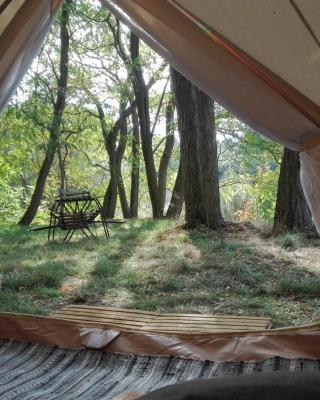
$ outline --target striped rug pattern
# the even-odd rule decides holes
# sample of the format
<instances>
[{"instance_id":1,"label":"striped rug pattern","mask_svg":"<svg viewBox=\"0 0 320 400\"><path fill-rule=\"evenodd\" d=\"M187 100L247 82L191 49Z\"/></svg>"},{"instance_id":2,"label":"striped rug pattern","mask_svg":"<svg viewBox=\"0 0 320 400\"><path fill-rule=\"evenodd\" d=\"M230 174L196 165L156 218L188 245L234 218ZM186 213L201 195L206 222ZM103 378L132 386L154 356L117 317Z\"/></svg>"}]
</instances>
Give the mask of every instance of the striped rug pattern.
<instances>
[{"instance_id":1,"label":"striped rug pattern","mask_svg":"<svg viewBox=\"0 0 320 400\"><path fill-rule=\"evenodd\" d=\"M276 358L270 359L263 362L231 362L225 363L182 359L173 357L153 357L108 353L91 350L66 350L55 347L35 345L13 341L0 340L0 399L10 400L15 399L31 400L40 399L50 400L97 399L112 399L121 393L130 391L146 393L159 388L172 384L200 378L206 378L226 375L247 374L259 372L269 372L279 370L298 370L311 369L320 370L320 362L311 360L291 360Z\"/></svg>"}]
</instances>

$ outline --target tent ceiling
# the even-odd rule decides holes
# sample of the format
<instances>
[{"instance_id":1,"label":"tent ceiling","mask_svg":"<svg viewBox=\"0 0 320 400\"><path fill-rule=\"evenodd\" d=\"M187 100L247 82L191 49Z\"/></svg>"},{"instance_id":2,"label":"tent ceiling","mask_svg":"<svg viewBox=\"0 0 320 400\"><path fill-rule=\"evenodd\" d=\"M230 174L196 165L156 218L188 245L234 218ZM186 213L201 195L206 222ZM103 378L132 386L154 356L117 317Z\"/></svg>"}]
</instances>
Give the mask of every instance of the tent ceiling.
<instances>
[{"instance_id":1,"label":"tent ceiling","mask_svg":"<svg viewBox=\"0 0 320 400\"><path fill-rule=\"evenodd\" d=\"M320 26L319 22L320 10L320 0L295 0L295 2L288 0L270 0L266 1L248 0L196 0L174 0L180 5L197 17L215 31L222 35L231 42L298 90L317 104L320 104L320 47L306 25L309 26L320 41Z\"/></svg>"}]
</instances>

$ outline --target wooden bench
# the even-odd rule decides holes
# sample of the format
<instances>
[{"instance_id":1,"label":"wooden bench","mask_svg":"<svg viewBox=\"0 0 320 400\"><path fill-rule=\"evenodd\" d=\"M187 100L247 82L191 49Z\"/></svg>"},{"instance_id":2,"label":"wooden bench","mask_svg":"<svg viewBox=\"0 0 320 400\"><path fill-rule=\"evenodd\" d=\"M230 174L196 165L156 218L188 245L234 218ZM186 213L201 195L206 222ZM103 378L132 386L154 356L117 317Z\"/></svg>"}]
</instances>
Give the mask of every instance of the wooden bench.
<instances>
[{"instance_id":1,"label":"wooden bench","mask_svg":"<svg viewBox=\"0 0 320 400\"><path fill-rule=\"evenodd\" d=\"M75 305L69 305L50 314L50 317L77 322L83 326L89 325L104 328L111 328L123 331L135 332L139 331L163 334L207 334L250 331L259 331L271 328L271 320L267 318L239 316L228 316L196 314L176 314L149 312L138 310L110 308L99 306Z\"/></svg>"}]
</instances>

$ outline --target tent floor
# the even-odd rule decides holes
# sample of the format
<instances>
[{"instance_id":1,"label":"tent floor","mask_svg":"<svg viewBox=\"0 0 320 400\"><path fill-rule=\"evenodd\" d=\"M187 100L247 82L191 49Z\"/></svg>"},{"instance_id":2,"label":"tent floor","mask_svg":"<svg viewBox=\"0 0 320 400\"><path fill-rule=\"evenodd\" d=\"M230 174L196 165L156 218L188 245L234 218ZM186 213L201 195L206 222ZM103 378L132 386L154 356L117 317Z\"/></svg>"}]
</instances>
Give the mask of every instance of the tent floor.
<instances>
[{"instance_id":1,"label":"tent floor","mask_svg":"<svg viewBox=\"0 0 320 400\"><path fill-rule=\"evenodd\" d=\"M35 345L14 341L0 340L0 399L21 399L25 400L46 399L66 400L71 399L113 399L121 393L134 392L147 393L158 388L179 382L184 382L199 378L213 378L217 376L249 374L254 373L265 373L273 371L281 371L320 370L320 364L318 360L314 360L274 358L259 362L217 362L183 359L175 357L151 356L139 356L123 354L108 353L92 350L67 350L51 346Z\"/></svg>"},{"instance_id":2,"label":"tent floor","mask_svg":"<svg viewBox=\"0 0 320 400\"><path fill-rule=\"evenodd\" d=\"M141 331L159 334L182 334L184 335L224 333L251 331L261 331L270 328L271 324L271 320L267 318L239 316L226 316L214 315L192 314L163 314L138 310L110 308L99 306L75 305L69 305L50 314L50 317L81 323L84 327L87 322L101 328L114 328L122 331L137 332Z\"/></svg>"}]
</instances>

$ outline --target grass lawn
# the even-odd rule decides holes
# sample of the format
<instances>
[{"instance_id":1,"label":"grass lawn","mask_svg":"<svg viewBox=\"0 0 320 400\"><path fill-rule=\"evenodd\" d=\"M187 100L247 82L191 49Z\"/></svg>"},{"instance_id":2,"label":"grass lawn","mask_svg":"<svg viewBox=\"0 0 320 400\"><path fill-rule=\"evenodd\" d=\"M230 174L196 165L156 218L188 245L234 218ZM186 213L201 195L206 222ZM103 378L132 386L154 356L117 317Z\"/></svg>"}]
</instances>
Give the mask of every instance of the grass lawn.
<instances>
[{"instance_id":1,"label":"grass lawn","mask_svg":"<svg viewBox=\"0 0 320 400\"><path fill-rule=\"evenodd\" d=\"M26 229L15 226L0 228L0 273L4 274L0 293L0 310L5 311L44 314L70 303L100 304L109 306L173 312L205 313L267 316L272 318L276 326L305 323L320 320L320 240L308 240L296 235L288 235L278 238L264 238L258 230L249 225L231 225L219 233L202 230L186 232L174 221L137 220L124 225L112 226L111 238L106 240L100 230L100 237L95 240L76 238L70 243L46 242L46 231L30 233Z\"/></svg>"}]
</instances>

